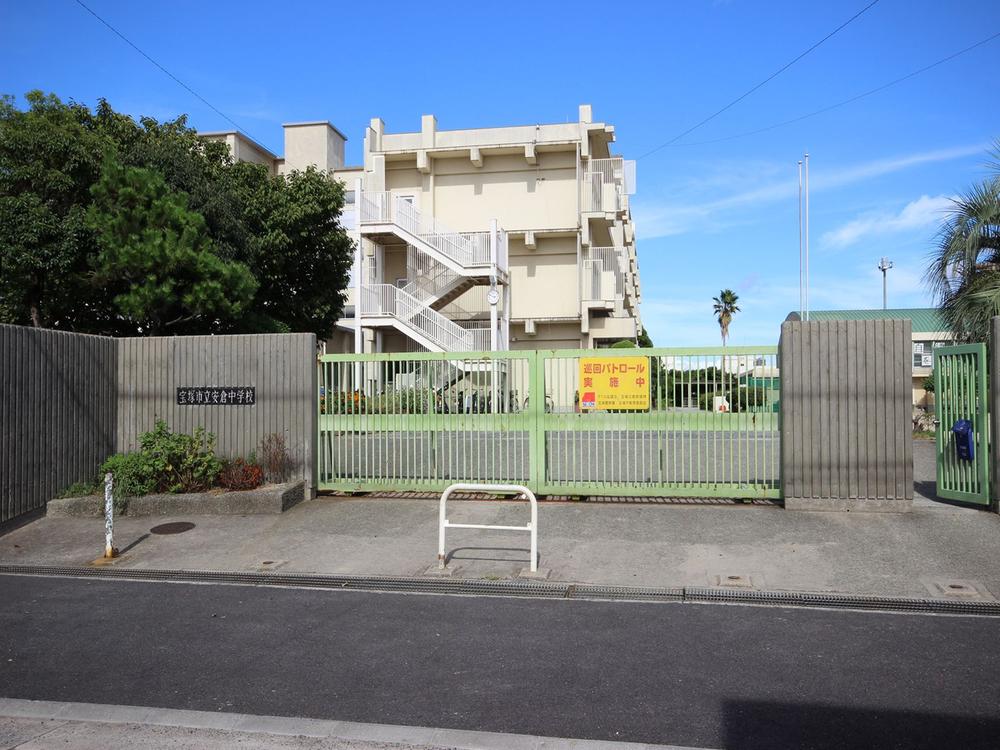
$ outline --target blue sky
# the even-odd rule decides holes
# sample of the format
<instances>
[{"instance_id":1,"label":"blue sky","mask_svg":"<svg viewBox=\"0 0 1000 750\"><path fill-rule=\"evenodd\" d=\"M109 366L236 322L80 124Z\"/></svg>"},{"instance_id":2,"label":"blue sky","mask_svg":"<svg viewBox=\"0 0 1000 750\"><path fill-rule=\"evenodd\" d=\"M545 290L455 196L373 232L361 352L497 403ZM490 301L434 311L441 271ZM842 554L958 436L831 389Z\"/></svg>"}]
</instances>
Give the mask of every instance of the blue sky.
<instances>
[{"instance_id":1,"label":"blue sky","mask_svg":"<svg viewBox=\"0 0 1000 750\"><path fill-rule=\"evenodd\" d=\"M873 8L764 87L676 144L640 159L633 211L638 230L644 321L657 345L713 345L719 340L710 300L724 286L738 292L743 310L730 328L733 344L775 344L781 319L798 306L797 160L805 149L811 153L811 297L813 309L881 306L880 255L891 257L890 306L930 304L920 279L948 198L985 175L986 148L1000 133L1000 38L883 92L815 117L749 137L704 143L772 125L847 99L950 55L1000 30L1000 4L993 0L881 0ZM328 119L348 135L348 162L359 162L361 129L372 116L382 116L390 132L417 130L421 113L434 113L443 129L575 120L579 103L592 103L596 119L616 125L619 154L635 159L680 133L755 85L867 5L869 0L817 3L734 0L643 3L378 3L132 2L85 0L90 7L266 147L282 152L281 122ZM232 126L110 32L73 0L0 1L0 92L19 94L35 87L88 103L105 96L118 110L164 119L186 112L199 130L226 129Z\"/></svg>"}]
</instances>

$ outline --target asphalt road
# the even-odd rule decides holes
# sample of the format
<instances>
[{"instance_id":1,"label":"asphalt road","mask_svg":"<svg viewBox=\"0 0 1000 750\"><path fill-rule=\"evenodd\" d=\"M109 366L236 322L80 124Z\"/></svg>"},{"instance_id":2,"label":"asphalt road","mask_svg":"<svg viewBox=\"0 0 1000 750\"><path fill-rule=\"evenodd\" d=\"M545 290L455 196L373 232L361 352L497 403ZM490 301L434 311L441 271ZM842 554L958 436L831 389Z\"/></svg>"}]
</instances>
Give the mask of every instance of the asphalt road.
<instances>
[{"instance_id":1,"label":"asphalt road","mask_svg":"<svg viewBox=\"0 0 1000 750\"><path fill-rule=\"evenodd\" d=\"M629 740L714 748L996 748L1000 737L1000 652L997 619L711 605L536 600L337 592L275 588L0 576L0 694L11 697L295 716L597 739Z\"/></svg>"}]
</instances>

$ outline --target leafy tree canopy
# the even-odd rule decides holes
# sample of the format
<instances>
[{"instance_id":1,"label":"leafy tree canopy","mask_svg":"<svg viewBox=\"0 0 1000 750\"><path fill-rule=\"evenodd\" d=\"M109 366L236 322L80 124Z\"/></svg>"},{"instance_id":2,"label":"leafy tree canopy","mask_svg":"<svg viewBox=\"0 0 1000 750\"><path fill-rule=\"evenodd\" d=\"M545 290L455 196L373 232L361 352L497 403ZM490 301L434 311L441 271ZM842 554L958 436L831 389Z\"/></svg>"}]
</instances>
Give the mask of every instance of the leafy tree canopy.
<instances>
[{"instance_id":1,"label":"leafy tree canopy","mask_svg":"<svg viewBox=\"0 0 1000 750\"><path fill-rule=\"evenodd\" d=\"M101 100L95 110L36 91L26 95L27 109L19 111L12 96L0 98L0 321L112 335L281 331L311 331L324 338L341 315L353 244L338 222L343 204L343 186L315 170L274 177L263 167L233 162L226 144L201 140L183 116L165 123L144 117L137 122Z\"/></svg>"},{"instance_id":2,"label":"leafy tree canopy","mask_svg":"<svg viewBox=\"0 0 1000 750\"><path fill-rule=\"evenodd\" d=\"M934 295L951 330L959 341L990 341L990 318L1000 314L1000 141L996 141L992 151L993 160L989 165L990 172L986 178L955 199L949 214L938 235L938 244L926 274L925 279Z\"/></svg>"},{"instance_id":3,"label":"leafy tree canopy","mask_svg":"<svg viewBox=\"0 0 1000 750\"><path fill-rule=\"evenodd\" d=\"M217 329L230 326L253 300L257 283L245 265L225 260L217 255L204 218L189 208L187 194L170 191L160 174L152 170L118 165L107 159L102 177L91 190L94 199L87 212L87 226L97 234L98 251L92 261L93 279L108 293L117 314L153 335L201 332L207 325Z\"/></svg>"}]
</instances>

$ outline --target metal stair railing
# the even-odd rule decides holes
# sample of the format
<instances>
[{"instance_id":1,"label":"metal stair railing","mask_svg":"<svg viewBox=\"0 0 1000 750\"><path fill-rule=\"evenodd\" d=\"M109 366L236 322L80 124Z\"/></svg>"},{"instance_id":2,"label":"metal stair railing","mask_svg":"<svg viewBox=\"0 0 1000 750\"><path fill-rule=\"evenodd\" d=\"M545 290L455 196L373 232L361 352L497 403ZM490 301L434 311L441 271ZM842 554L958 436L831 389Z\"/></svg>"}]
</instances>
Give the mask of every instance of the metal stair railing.
<instances>
[{"instance_id":1,"label":"metal stair railing","mask_svg":"<svg viewBox=\"0 0 1000 750\"><path fill-rule=\"evenodd\" d=\"M393 196L389 191L363 191L358 201L361 224L394 224L419 239L462 267L489 265L494 261L494 255L499 266L506 272L506 235L501 231L500 247L493 249L490 232L463 233L452 230L434 217L423 213L410 201L401 196Z\"/></svg>"},{"instance_id":2,"label":"metal stair railing","mask_svg":"<svg viewBox=\"0 0 1000 750\"><path fill-rule=\"evenodd\" d=\"M396 289L396 317L418 331L426 338L438 346L444 351L467 351L472 349L474 342L474 335L445 316L429 307L402 289Z\"/></svg>"},{"instance_id":3,"label":"metal stair railing","mask_svg":"<svg viewBox=\"0 0 1000 750\"><path fill-rule=\"evenodd\" d=\"M410 280L402 289L423 303L429 304L438 299L445 293L451 290L455 284L467 278L454 272L451 268L443 264L435 262L430 256L419 252L412 246L407 247L407 275Z\"/></svg>"}]
</instances>

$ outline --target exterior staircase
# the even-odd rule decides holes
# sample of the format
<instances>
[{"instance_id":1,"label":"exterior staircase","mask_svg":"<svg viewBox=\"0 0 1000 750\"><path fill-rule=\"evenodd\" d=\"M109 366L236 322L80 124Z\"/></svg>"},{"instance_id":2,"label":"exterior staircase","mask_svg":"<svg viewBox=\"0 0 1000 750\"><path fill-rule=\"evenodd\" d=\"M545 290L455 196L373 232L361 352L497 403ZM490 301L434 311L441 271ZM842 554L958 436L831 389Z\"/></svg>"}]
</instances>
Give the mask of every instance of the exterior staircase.
<instances>
[{"instance_id":1,"label":"exterior staircase","mask_svg":"<svg viewBox=\"0 0 1000 750\"><path fill-rule=\"evenodd\" d=\"M407 275L409 282L401 288L433 309L439 310L455 300L471 287L489 283L489 276L466 276L455 273L450 267L437 263L429 256L421 253L411 245L407 247Z\"/></svg>"},{"instance_id":2,"label":"exterior staircase","mask_svg":"<svg viewBox=\"0 0 1000 750\"><path fill-rule=\"evenodd\" d=\"M445 227L433 217L423 214L406 198L386 192L362 191L358 199L360 232L363 237L376 244L401 240L407 244L407 283L401 286L379 283L362 285L360 304L362 326L387 325L395 328L427 350L434 351L484 351L490 349L490 330L486 328L465 328L439 311L474 286L489 284L494 280L506 284L508 264L507 237L503 230L467 233L454 232Z\"/></svg>"},{"instance_id":3,"label":"exterior staircase","mask_svg":"<svg viewBox=\"0 0 1000 750\"><path fill-rule=\"evenodd\" d=\"M490 329L466 329L403 289L390 284L373 284L362 287L361 313L364 324L391 325L430 351L481 351L490 349Z\"/></svg>"},{"instance_id":4,"label":"exterior staircase","mask_svg":"<svg viewBox=\"0 0 1000 750\"><path fill-rule=\"evenodd\" d=\"M498 276L506 277L508 264L506 234L500 231L495 239L489 231L466 233L455 232L442 225L438 220L421 212L407 199L384 192L363 191L358 201L361 234L378 242L381 235L392 235L449 268L459 276L489 276L495 269Z\"/></svg>"}]
</instances>

